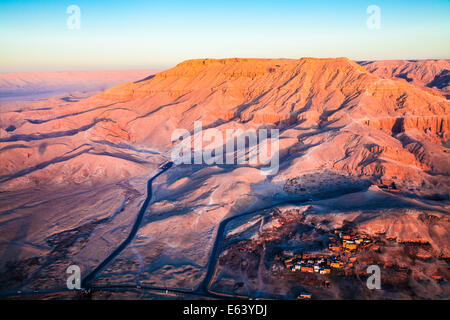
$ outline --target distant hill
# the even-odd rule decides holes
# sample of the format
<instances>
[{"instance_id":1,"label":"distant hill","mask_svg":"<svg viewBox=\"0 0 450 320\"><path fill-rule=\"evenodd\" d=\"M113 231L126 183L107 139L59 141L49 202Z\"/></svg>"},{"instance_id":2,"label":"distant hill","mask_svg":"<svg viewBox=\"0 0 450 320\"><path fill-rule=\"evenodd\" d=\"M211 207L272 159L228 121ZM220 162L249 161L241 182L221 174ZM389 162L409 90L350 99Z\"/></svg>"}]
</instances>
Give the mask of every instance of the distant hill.
<instances>
[{"instance_id":1,"label":"distant hill","mask_svg":"<svg viewBox=\"0 0 450 320\"><path fill-rule=\"evenodd\" d=\"M359 63L369 71L383 78L399 78L404 79L410 83L424 87L433 88L437 89L448 98L450 98L450 60L384 60L380 61L365 61Z\"/></svg>"},{"instance_id":2,"label":"distant hill","mask_svg":"<svg viewBox=\"0 0 450 320\"><path fill-rule=\"evenodd\" d=\"M73 92L93 92L102 91L120 83L139 80L157 72L153 70L140 70L138 71L104 71L82 72L46 72L14 73L0 74L0 101L13 100L16 98L22 98L47 97L58 94Z\"/></svg>"}]
</instances>

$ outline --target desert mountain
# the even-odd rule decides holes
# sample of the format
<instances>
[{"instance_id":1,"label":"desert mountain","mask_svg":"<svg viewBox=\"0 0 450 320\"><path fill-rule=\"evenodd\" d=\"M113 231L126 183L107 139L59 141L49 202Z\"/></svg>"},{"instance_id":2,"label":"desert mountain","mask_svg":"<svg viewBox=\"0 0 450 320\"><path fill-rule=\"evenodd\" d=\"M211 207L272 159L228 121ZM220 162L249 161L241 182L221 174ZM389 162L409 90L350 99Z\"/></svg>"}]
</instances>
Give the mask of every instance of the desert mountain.
<instances>
[{"instance_id":1,"label":"desert mountain","mask_svg":"<svg viewBox=\"0 0 450 320\"><path fill-rule=\"evenodd\" d=\"M369 71L383 78L397 78L404 79L413 84L423 87L433 88L441 92L448 97L450 96L450 60L392 60L388 61L367 61L359 63Z\"/></svg>"},{"instance_id":2,"label":"desert mountain","mask_svg":"<svg viewBox=\"0 0 450 320\"><path fill-rule=\"evenodd\" d=\"M360 65L347 59L236 59L190 60L141 80L118 85L99 94L77 101L46 100L2 109L0 128L0 183L3 227L1 257L3 272L9 276L17 270L24 270L25 280L6 284L7 288L32 286L52 276L55 282L45 284L53 287L65 276L64 269L70 260L89 272L98 265L128 233L145 194L147 180L157 172L160 164L168 159L173 146L171 135L175 129L182 128L192 132L195 121L202 121L203 128L240 129L277 128L280 133L280 168L275 176L263 176L258 168L247 165L177 165L153 182L153 197L132 246L122 252L102 277L107 282L129 277L129 272L149 285L189 288L198 286L204 277L219 224L227 218L297 201L309 201L316 213L335 223L358 218L364 230L384 230L398 221L407 228L392 227L388 231L400 239L408 239L409 229L429 227L419 220L420 214L432 212L443 221L448 213L450 160L449 153L450 102L438 91L426 88L443 72L426 69L435 77L416 77L421 83L399 79L394 72L381 75L372 67L379 62ZM439 228L424 235L438 257L450 254L448 234ZM400 218L412 211L415 218Z\"/></svg>"},{"instance_id":3,"label":"desert mountain","mask_svg":"<svg viewBox=\"0 0 450 320\"><path fill-rule=\"evenodd\" d=\"M442 97L400 80L380 78L348 59L321 59L306 58L298 60L273 60L251 59L199 60L186 61L167 71L159 73L146 80L117 86L92 98L46 110L35 110L24 112L10 112L2 114L2 141L5 145L2 179L10 180L13 176L30 178L27 168L42 164L43 158L50 162L68 151L55 141L68 138L75 148L89 149L88 154L116 146L131 146L137 149L147 149L167 155L172 147L169 137L175 128L192 130L194 120L201 120L204 127L225 128L228 124L246 129L269 125L282 130L282 153L293 160L285 174L288 178L295 175L292 168L301 165L303 169L324 169L341 170L373 179L398 179L409 188L424 183L441 189L449 168L447 149L442 144L448 140L449 118L449 102ZM11 148L19 142L27 142L25 149ZM307 152L310 157L294 157ZM9 155L15 159L8 162Z\"/></svg>"}]
</instances>

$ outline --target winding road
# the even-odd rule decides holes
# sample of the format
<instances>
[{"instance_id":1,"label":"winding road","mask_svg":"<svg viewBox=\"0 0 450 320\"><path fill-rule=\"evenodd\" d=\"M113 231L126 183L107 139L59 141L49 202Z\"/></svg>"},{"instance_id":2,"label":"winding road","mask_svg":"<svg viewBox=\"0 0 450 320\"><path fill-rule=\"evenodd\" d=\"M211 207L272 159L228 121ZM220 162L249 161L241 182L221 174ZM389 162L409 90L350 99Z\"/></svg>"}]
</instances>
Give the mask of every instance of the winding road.
<instances>
[{"instance_id":1,"label":"winding road","mask_svg":"<svg viewBox=\"0 0 450 320\"><path fill-rule=\"evenodd\" d=\"M162 166L160 171L147 181L147 195L145 200L141 207L134 224L127 238L106 258L91 272L82 280L81 286L85 289L94 289L107 290L108 288L113 289L128 289L134 286L122 285L118 285L110 287L101 286L101 287L94 286L93 288L90 284L102 270L128 246L134 238L139 228L145 213L152 197L152 184L155 179L173 166L173 162L168 162ZM248 297L230 295L214 292L208 289L212 276L213 276L217 261L217 255L226 225L232 220L255 212L259 212L262 210L254 210L256 211L242 213L223 220L219 225L214 243L210 255L205 276L198 288L192 291L179 289L171 289L159 287L146 287L146 289L158 291L167 291L180 294L191 294L208 297L223 299L247 299Z\"/></svg>"},{"instance_id":2,"label":"winding road","mask_svg":"<svg viewBox=\"0 0 450 320\"><path fill-rule=\"evenodd\" d=\"M218 250L220 249L222 240L223 240L225 228L228 223L233 220L244 216L257 213L261 213L266 210L270 210L277 205L286 203L282 201L279 203L273 203L272 205L254 210L238 214L227 218L221 221L218 228L212 249L210 255L205 276L199 286L194 292L203 295L209 294L215 296L219 295L222 296L228 296L224 294L213 292L209 289L208 289L216 267L218 258ZM295 203L297 204L304 203L308 203L309 200L300 201L300 200ZM236 298L245 298L243 297L233 296ZM248 299L250 297L244 297Z\"/></svg>"},{"instance_id":3,"label":"winding road","mask_svg":"<svg viewBox=\"0 0 450 320\"><path fill-rule=\"evenodd\" d=\"M182 296L187 295L194 295L218 299L249 299L253 297L233 295L225 293L215 292L209 289L212 278L213 278L217 263L218 255L224 235L227 224L231 221L238 218L256 213L261 213L274 207L281 204L303 204L311 202L313 199L303 200L293 200L275 202L266 207L241 213L224 219L219 224L211 251L209 257L204 278L197 288L193 290L169 288L153 286L141 286L142 289L159 292L163 292ZM129 245L136 235L140 227L143 218L152 198L152 184L155 179L173 166L173 162L169 161L160 167L160 171L148 180L147 185L147 193L146 198L139 211L133 226L127 238L91 272L82 280L81 285L83 289L106 290L111 290L130 289L137 288L137 286L129 285L97 286L90 286L91 282L97 277L99 273ZM36 293L66 292L71 290L54 289L56 290L44 290L37 292L21 292L20 295ZM8 292L4 296L12 295L14 292ZM288 297L281 297L285 299Z\"/></svg>"},{"instance_id":4,"label":"winding road","mask_svg":"<svg viewBox=\"0 0 450 320\"><path fill-rule=\"evenodd\" d=\"M147 208L151 200L152 196L152 182L160 175L173 166L173 162L168 162L162 166L160 171L147 181L147 195L145 200L141 207L134 224L128 236L108 257L99 264L96 268L83 279L81 285L84 288L89 288L90 283L111 261L121 253L134 238L139 228Z\"/></svg>"},{"instance_id":5,"label":"winding road","mask_svg":"<svg viewBox=\"0 0 450 320\"><path fill-rule=\"evenodd\" d=\"M215 271L219 251L224 234L225 228L230 221L248 215L261 212L272 208L281 203L272 203L270 206L234 215L223 220L219 224L213 246L211 250L206 269L205 276L199 286L194 290L173 289L158 287L147 287L146 289L161 291L165 290L176 293L187 294L191 294L222 299L247 299L251 297L239 296L219 293L210 290L209 286ZM90 288L106 290L109 287L91 287L89 284L111 261L121 253L134 238L139 228L144 215L152 197L152 182L160 175L172 167L173 162L168 162L160 168L163 169L147 181L147 196L138 214L135 222L127 238L95 269L82 280L82 287L86 289ZM127 285L115 285L115 289L123 288L124 289L131 287ZM296 204L309 202L308 199L303 201L296 201ZM283 204L285 201L281 201Z\"/></svg>"}]
</instances>

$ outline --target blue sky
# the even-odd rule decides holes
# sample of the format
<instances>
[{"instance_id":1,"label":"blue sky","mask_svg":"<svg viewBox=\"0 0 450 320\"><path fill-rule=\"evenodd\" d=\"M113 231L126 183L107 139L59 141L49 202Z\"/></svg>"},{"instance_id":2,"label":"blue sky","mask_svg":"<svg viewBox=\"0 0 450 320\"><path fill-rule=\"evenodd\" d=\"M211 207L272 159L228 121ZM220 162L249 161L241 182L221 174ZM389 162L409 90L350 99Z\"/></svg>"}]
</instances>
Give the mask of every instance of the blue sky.
<instances>
[{"instance_id":1,"label":"blue sky","mask_svg":"<svg viewBox=\"0 0 450 320\"><path fill-rule=\"evenodd\" d=\"M41 71L98 70L154 69L168 68L186 59L233 57L298 58L306 56L325 57L338 57L345 56L355 60L376 59L403 59L450 58L450 1L344 1L264 1L234 1L169 1L136 0L120 1L8 1L0 0L0 72ZM70 31L65 21L71 16L65 12L72 3L81 9L81 29ZM381 11L381 29L367 29L366 22L369 16L365 11L369 5L377 5Z\"/></svg>"}]
</instances>

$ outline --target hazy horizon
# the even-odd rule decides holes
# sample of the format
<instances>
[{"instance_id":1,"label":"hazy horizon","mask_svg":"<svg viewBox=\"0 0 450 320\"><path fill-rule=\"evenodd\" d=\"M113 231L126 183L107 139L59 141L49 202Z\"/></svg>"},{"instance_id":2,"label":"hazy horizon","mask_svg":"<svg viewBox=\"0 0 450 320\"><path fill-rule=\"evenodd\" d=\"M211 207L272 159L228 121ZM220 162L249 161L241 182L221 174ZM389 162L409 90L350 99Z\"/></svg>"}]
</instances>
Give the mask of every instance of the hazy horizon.
<instances>
[{"instance_id":1,"label":"hazy horizon","mask_svg":"<svg viewBox=\"0 0 450 320\"><path fill-rule=\"evenodd\" d=\"M271 59L275 60L282 59L287 59L298 60L304 58L321 58L325 59L342 58L340 57L304 57L294 58L272 57L267 58L265 57L228 57L218 58L202 57L200 58L195 58L183 60L176 63L170 66L158 68L145 68L123 69L90 69L90 70L82 68L78 70L54 70L20 71L4 72L0 72L0 75L12 74L27 73L57 73L86 72L86 73L93 72L91 73L99 72L116 72L139 71L155 71L159 72L170 69L174 67L178 64L182 62L187 60L206 59L232 59L236 58L251 59ZM360 59L362 60L349 59L356 62L371 61L397 61L401 60L408 61L421 61L432 60L436 61L441 60L450 60L450 58L425 58L421 59Z\"/></svg>"}]
</instances>

